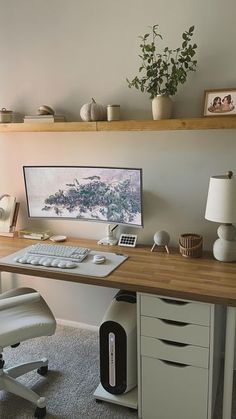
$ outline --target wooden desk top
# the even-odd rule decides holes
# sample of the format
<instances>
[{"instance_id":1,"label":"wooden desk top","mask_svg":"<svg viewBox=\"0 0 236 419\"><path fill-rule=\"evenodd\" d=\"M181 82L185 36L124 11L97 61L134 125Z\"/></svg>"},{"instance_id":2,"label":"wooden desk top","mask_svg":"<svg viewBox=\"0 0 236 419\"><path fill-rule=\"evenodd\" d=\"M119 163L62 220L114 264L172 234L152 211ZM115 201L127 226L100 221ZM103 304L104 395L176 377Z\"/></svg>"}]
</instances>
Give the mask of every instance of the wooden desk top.
<instances>
[{"instance_id":1,"label":"wooden desk top","mask_svg":"<svg viewBox=\"0 0 236 419\"><path fill-rule=\"evenodd\" d=\"M85 277L73 274L73 270L57 272L36 269L27 265L27 269L22 265L18 266L4 265L0 264L0 271L10 272L34 276L52 278L57 280L61 280L128 290L156 294L178 298L236 306L236 263L223 263L216 260L210 255L205 254L202 258L197 258L193 259L182 257L177 250L173 250L169 255L161 250L150 252L151 246L145 246L133 248L113 246L98 246L95 241L80 239L70 239L64 243L68 245L75 245L89 248L95 250L122 253L129 255L129 258L106 278L89 277ZM35 243L35 241L24 239L0 237L0 257L8 255Z\"/></svg>"}]
</instances>

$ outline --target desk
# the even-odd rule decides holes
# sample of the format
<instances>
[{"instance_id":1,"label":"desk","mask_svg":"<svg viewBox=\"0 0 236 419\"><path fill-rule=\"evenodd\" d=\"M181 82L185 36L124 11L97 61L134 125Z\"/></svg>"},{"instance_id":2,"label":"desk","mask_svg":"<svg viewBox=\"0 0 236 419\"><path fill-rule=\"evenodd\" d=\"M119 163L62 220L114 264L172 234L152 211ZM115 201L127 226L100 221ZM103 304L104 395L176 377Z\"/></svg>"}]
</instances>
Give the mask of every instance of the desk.
<instances>
[{"instance_id":1,"label":"desk","mask_svg":"<svg viewBox=\"0 0 236 419\"><path fill-rule=\"evenodd\" d=\"M168 255L159 251L150 253L150 247L127 248L103 246L98 246L95 241L75 239L65 242L69 245L76 245L104 251L115 251L129 255L129 259L120 266L106 278L84 277L71 273L67 276L64 270L60 272L47 271L24 266L0 265L0 271L51 278L57 280L69 281L81 283L129 290L191 300L223 305L227 306L227 314L224 383L223 410L223 419L231 419L233 373L234 357L236 290L236 263L222 263L217 261L210 255L205 254L201 259L191 259L182 257L177 251L173 251ZM32 240L7 238L0 238L0 256L8 255L32 244Z\"/></svg>"}]
</instances>

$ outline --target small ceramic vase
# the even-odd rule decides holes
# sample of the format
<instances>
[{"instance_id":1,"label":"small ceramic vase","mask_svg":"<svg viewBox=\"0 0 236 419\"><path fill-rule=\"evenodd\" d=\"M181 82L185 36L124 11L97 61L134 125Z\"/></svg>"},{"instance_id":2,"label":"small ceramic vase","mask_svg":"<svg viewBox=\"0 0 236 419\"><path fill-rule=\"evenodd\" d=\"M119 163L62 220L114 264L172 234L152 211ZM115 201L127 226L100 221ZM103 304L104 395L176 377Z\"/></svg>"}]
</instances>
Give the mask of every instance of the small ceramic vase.
<instances>
[{"instance_id":1,"label":"small ceramic vase","mask_svg":"<svg viewBox=\"0 0 236 419\"><path fill-rule=\"evenodd\" d=\"M152 110L153 118L154 120L167 119L171 118L172 111L173 107L173 102L171 98L169 96L157 95L152 101Z\"/></svg>"}]
</instances>

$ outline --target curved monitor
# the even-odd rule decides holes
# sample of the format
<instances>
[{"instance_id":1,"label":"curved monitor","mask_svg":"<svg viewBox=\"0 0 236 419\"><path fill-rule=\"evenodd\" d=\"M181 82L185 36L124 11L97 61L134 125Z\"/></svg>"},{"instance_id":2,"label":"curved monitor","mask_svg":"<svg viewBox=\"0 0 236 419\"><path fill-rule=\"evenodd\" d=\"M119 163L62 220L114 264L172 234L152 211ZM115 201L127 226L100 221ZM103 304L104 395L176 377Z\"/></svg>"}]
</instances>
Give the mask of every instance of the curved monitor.
<instances>
[{"instance_id":1,"label":"curved monitor","mask_svg":"<svg viewBox=\"0 0 236 419\"><path fill-rule=\"evenodd\" d=\"M95 167L83 166L24 166L23 168L28 212L29 218L75 219L80 220L123 224L140 227L143 225L142 206L142 169L132 168Z\"/></svg>"}]
</instances>

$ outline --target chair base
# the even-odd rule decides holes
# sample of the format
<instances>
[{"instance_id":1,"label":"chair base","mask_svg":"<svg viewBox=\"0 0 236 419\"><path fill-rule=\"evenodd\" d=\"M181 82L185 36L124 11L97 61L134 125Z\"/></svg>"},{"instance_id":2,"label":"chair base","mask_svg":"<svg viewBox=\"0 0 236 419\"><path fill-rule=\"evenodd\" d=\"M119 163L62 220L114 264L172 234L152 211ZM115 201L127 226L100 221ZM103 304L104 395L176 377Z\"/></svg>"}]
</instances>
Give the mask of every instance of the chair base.
<instances>
[{"instance_id":1,"label":"chair base","mask_svg":"<svg viewBox=\"0 0 236 419\"><path fill-rule=\"evenodd\" d=\"M48 366L48 361L45 357L42 360L30 362L24 364L20 364L14 367L7 369L0 369L0 390L4 390L8 391L33 403L37 406L35 413L36 417L44 417L46 414L46 407L45 398L40 396L36 393L19 382L15 379L33 370Z\"/></svg>"},{"instance_id":2,"label":"chair base","mask_svg":"<svg viewBox=\"0 0 236 419\"><path fill-rule=\"evenodd\" d=\"M46 415L46 407L42 408L37 407L35 411L34 417L39 418L44 418Z\"/></svg>"}]
</instances>

